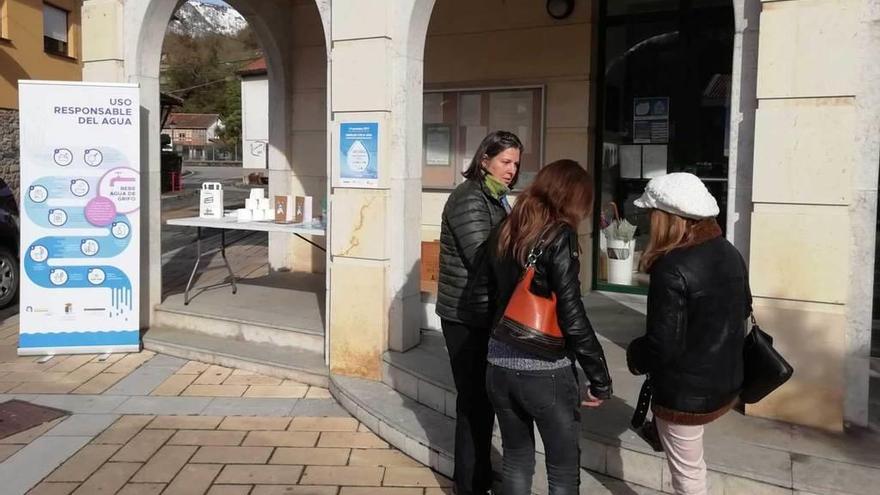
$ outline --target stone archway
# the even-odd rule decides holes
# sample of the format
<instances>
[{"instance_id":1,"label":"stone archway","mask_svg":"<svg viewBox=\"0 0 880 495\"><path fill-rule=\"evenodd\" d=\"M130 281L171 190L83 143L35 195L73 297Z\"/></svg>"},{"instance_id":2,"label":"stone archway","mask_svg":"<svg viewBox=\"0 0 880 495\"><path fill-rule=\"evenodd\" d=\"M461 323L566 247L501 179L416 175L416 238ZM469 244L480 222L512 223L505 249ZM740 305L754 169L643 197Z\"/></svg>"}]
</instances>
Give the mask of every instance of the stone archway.
<instances>
[{"instance_id":1,"label":"stone archway","mask_svg":"<svg viewBox=\"0 0 880 495\"><path fill-rule=\"evenodd\" d=\"M147 176L144 182L144 228L142 250L142 305L151 309L142 315L141 328L148 328L152 319L152 308L161 301L160 188L159 125L159 63L166 29L173 13L180 5L179 0L154 0L147 2L125 2L123 6L103 0L90 0L85 7L112 13L120 26L121 47L113 59L116 79L140 84L142 115L142 169ZM270 194L307 193L324 196L327 181L315 180L308 191L302 184L299 189L290 175L298 170L291 161L291 154L295 133L291 132L294 65L298 62L290 52L297 34L294 28L295 9L286 2L275 1L229 0L229 4L244 16L253 29L266 56L269 73L270 124L269 149ZM321 0L309 8L317 8L324 44L319 57L311 57L326 65L327 1ZM269 255L273 265L282 265L289 258L287 245L281 245ZM93 63L93 75L89 77L87 60L86 78L100 78L99 74L106 71L105 62ZM327 176L323 161L314 177ZM320 117L322 126L327 117L322 110ZM275 239L279 244L286 239Z\"/></svg>"}]
</instances>

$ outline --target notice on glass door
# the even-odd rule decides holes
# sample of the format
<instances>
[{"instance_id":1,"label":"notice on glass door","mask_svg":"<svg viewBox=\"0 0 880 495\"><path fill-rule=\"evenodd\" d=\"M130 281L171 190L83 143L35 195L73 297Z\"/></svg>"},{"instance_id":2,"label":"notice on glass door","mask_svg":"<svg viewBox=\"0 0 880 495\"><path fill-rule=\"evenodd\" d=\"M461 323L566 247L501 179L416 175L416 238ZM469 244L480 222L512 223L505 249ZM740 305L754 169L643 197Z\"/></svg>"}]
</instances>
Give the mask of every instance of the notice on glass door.
<instances>
[{"instance_id":1,"label":"notice on glass door","mask_svg":"<svg viewBox=\"0 0 880 495\"><path fill-rule=\"evenodd\" d=\"M634 98L633 107L633 143L640 144L667 144L669 139L669 97L658 97L642 98Z\"/></svg>"},{"instance_id":2,"label":"notice on glass door","mask_svg":"<svg viewBox=\"0 0 880 495\"><path fill-rule=\"evenodd\" d=\"M131 352L139 350L140 194L140 168L139 91L137 85L33 81L21 81L19 86L21 153L21 282L19 355L80 353Z\"/></svg>"}]
</instances>

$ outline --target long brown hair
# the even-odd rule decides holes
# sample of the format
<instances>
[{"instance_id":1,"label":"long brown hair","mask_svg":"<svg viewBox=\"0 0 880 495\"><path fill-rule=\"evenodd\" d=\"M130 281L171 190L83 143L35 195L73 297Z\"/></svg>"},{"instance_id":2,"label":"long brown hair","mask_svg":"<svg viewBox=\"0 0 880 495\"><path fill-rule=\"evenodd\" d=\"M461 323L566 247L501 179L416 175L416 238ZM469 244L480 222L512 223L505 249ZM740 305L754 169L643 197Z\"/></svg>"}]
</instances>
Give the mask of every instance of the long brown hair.
<instances>
[{"instance_id":1,"label":"long brown hair","mask_svg":"<svg viewBox=\"0 0 880 495\"><path fill-rule=\"evenodd\" d=\"M514 208L501 227L496 248L499 256L512 258L524 265L529 252L546 228L561 222L575 229L592 208L593 198L593 183L591 175L576 161L565 159L553 162L542 168L533 181L517 199Z\"/></svg>"},{"instance_id":2,"label":"long brown hair","mask_svg":"<svg viewBox=\"0 0 880 495\"><path fill-rule=\"evenodd\" d=\"M687 218L654 208L651 212L650 225L650 240L640 260L641 268L646 272L650 271L653 264L661 257L676 249L687 247L701 243L710 238L715 237L721 234L721 230L715 218L709 218L697 220Z\"/></svg>"}]
</instances>

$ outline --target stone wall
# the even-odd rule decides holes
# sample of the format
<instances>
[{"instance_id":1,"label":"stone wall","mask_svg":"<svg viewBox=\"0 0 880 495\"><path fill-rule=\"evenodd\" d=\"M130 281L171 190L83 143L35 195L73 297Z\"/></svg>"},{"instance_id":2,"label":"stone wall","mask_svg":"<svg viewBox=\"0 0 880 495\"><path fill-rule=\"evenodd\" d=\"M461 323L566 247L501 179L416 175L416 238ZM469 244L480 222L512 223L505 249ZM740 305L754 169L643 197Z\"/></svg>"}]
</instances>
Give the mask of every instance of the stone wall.
<instances>
[{"instance_id":1,"label":"stone wall","mask_svg":"<svg viewBox=\"0 0 880 495\"><path fill-rule=\"evenodd\" d=\"M752 191L750 279L756 317L773 336L775 346L797 371L790 381L757 404L746 406L747 414L838 431L847 423L867 427L868 375L867 346L856 353L849 350L870 337L870 306L866 323L856 326L853 307L871 298L862 296L861 286L853 287L852 280L873 267L871 254L853 257L854 248L875 229L873 219L857 221L857 213L872 201L860 199L856 187L870 188L871 180L857 181L856 171L876 169L876 152L863 162L856 161L864 144L857 141L861 129L874 122L860 122L859 115L869 105L859 99L861 70L869 65L858 58L858 39L869 34L861 22L862 9L859 1L798 0L763 3L760 21ZM848 395L859 393L862 399L850 406L850 412L860 408L864 414L844 415ZM849 363L859 363L860 369L847 369Z\"/></svg>"},{"instance_id":2,"label":"stone wall","mask_svg":"<svg viewBox=\"0 0 880 495\"><path fill-rule=\"evenodd\" d=\"M0 109L0 176L12 189L17 199L19 198L20 178L19 153L19 119L17 110L4 109Z\"/></svg>"}]
</instances>

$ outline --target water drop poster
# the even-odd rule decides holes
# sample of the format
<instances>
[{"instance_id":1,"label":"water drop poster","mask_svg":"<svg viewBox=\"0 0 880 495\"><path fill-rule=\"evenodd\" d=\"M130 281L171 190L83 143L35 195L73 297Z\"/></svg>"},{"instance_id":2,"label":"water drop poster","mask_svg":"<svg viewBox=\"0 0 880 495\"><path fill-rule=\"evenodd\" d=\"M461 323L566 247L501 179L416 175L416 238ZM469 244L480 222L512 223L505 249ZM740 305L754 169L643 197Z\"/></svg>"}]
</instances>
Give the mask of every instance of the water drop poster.
<instances>
[{"instance_id":1,"label":"water drop poster","mask_svg":"<svg viewBox=\"0 0 880 495\"><path fill-rule=\"evenodd\" d=\"M378 152L379 126L377 122L367 123L358 123L342 122L340 126L340 185L352 187L378 187Z\"/></svg>"},{"instance_id":2,"label":"water drop poster","mask_svg":"<svg viewBox=\"0 0 880 495\"><path fill-rule=\"evenodd\" d=\"M139 106L137 85L43 81L20 81L19 86L20 112L21 194L21 271L19 355L127 352L139 350L140 216L141 196Z\"/></svg>"}]
</instances>

